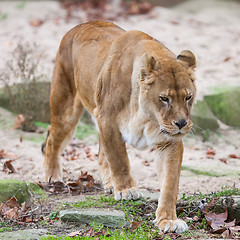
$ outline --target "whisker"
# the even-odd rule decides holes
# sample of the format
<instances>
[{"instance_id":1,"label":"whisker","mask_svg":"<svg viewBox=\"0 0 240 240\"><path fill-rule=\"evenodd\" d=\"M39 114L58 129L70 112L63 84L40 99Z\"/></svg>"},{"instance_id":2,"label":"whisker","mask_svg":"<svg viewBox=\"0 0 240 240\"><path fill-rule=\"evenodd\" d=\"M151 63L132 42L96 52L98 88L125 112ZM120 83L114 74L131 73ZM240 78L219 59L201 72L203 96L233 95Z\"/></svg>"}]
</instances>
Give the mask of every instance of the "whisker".
<instances>
[{"instance_id":1,"label":"whisker","mask_svg":"<svg viewBox=\"0 0 240 240\"><path fill-rule=\"evenodd\" d=\"M205 129L204 129L195 124L193 124L193 128L199 129L203 131L207 130Z\"/></svg>"}]
</instances>

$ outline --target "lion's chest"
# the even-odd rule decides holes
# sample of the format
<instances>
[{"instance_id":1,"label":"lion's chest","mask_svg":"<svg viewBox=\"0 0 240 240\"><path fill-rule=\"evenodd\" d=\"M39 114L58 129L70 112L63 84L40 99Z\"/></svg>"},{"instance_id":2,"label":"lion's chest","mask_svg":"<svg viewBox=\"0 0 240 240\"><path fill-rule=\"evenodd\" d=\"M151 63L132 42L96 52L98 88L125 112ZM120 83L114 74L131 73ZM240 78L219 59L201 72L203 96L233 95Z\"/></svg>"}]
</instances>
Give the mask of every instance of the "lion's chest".
<instances>
[{"instance_id":1,"label":"lion's chest","mask_svg":"<svg viewBox=\"0 0 240 240\"><path fill-rule=\"evenodd\" d=\"M149 147L162 141L162 135L158 126L158 125L152 123L148 121L145 122L137 118L133 118L133 119L126 121L121 124L120 129L122 136L123 140L127 143L139 149L141 149Z\"/></svg>"}]
</instances>

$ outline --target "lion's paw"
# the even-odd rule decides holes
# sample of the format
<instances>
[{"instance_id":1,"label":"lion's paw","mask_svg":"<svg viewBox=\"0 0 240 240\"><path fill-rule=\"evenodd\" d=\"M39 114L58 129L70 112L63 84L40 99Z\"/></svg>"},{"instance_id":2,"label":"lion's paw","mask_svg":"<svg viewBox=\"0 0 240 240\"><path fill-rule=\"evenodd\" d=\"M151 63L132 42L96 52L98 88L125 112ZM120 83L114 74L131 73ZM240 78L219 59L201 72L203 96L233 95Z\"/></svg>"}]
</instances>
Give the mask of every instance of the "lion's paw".
<instances>
[{"instance_id":1,"label":"lion's paw","mask_svg":"<svg viewBox=\"0 0 240 240\"><path fill-rule=\"evenodd\" d=\"M153 222L158 226L160 230L161 230L165 233L170 232L174 232L178 234L182 233L187 230L188 230L188 226L184 221L179 219L173 220L163 220L159 222L158 222L156 218Z\"/></svg>"},{"instance_id":2,"label":"lion's paw","mask_svg":"<svg viewBox=\"0 0 240 240\"><path fill-rule=\"evenodd\" d=\"M57 181L62 182L64 182L62 178L61 170L57 169L47 169L47 170L45 169L44 177L45 181L46 182L50 183L51 182Z\"/></svg>"},{"instance_id":3,"label":"lion's paw","mask_svg":"<svg viewBox=\"0 0 240 240\"><path fill-rule=\"evenodd\" d=\"M133 187L129 189L124 189L121 191L116 192L115 195L115 199L118 200L136 200L144 196L143 195L136 187L135 187Z\"/></svg>"}]
</instances>

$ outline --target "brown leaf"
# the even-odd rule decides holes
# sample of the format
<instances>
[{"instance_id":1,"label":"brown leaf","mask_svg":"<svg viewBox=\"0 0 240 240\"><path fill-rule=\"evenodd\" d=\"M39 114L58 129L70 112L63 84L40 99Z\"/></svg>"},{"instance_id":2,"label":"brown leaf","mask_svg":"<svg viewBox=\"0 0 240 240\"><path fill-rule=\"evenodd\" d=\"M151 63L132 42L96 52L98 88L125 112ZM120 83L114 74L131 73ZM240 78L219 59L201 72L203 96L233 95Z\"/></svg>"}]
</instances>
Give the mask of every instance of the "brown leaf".
<instances>
[{"instance_id":1,"label":"brown leaf","mask_svg":"<svg viewBox=\"0 0 240 240\"><path fill-rule=\"evenodd\" d=\"M130 230L132 230L132 231L137 229L138 227L141 223L140 221L132 221L130 226Z\"/></svg>"},{"instance_id":2,"label":"brown leaf","mask_svg":"<svg viewBox=\"0 0 240 240\"><path fill-rule=\"evenodd\" d=\"M10 208L10 207L3 203L1 203L0 208L0 214L2 215L6 214L4 213L6 212L11 209Z\"/></svg>"},{"instance_id":3,"label":"brown leaf","mask_svg":"<svg viewBox=\"0 0 240 240\"><path fill-rule=\"evenodd\" d=\"M232 239L233 235L233 234L230 229L228 229L224 231L221 235L223 238Z\"/></svg>"},{"instance_id":4,"label":"brown leaf","mask_svg":"<svg viewBox=\"0 0 240 240\"><path fill-rule=\"evenodd\" d=\"M227 159L225 158L220 158L219 160L224 163L227 164Z\"/></svg>"},{"instance_id":5,"label":"brown leaf","mask_svg":"<svg viewBox=\"0 0 240 240\"><path fill-rule=\"evenodd\" d=\"M23 114L20 114L16 116L15 121L13 128L14 129L22 129L26 121L26 120Z\"/></svg>"},{"instance_id":6,"label":"brown leaf","mask_svg":"<svg viewBox=\"0 0 240 240\"><path fill-rule=\"evenodd\" d=\"M14 154L5 152L4 150L0 150L0 159L7 159L14 160L18 159L18 156Z\"/></svg>"},{"instance_id":7,"label":"brown leaf","mask_svg":"<svg viewBox=\"0 0 240 240\"><path fill-rule=\"evenodd\" d=\"M212 207L215 206L215 205L217 202L219 198L220 197L215 197L211 199L211 200L207 205L208 207Z\"/></svg>"},{"instance_id":8,"label":"brown leaf","mask_svg":"<svg viewBox=\"0 0 240 240\"><path fill-rule=\"evenodd\" d=\"M38 27L42 25L44 22L44 21L39 19L35 19L30 21L30 25L34 27Z\"/></svg>"},{"instance_id":9,"label":"brown leaf","mask_svg":"<svg viewBox=\"0 0 240 240\"><path fill-rule=\"evenodd\" d=\"M213 211L209 212L206 214L205 215L206 220L210 223L210 227L212 228L214 232L217 231L221 231L221 229L227 229L227 228L235 226L235 220L231 222L226 223L228 213L227 210L225 212L218 214L214 213Z\"/></svg>"},{"instance_id":10,"label":"brown leaf","mask_svg":"<svg viewBox=\"0 0 240 240\"><path fill-rule=\"evenodd\" d=\"M206 155L207 153L207 158L213 158L213 157L216 153L216 151L212 148L210 148L208 149Z\"/></svg>"},{"instance_id":11,"label":"brown leaf","mask_svg":"<svg viewBox=\"0 0 240 240\"><path fill-rule=\"evenodd\" d=\"M150 166L150 164L147 160L143 160L145 161L142 161L142 164L145 166Z\"/></svg>"},{"instance_id":12,"label":"brown leaf","mask_svg":"<svg viewBox=\"0 0 240 240\"><path fill-rule=\"evenodd\" d=\"M15 173L17 172L11 163L13 161L11 160L7 160L9 161L5 161L3 165L3 170L6 174L10 174Z\"/></svg>"},{"instance_id":13,"label":"brown leaf","mask_svg":"<svg viewBox=\"0 0 240 240\"><path fill-rule=\"evenodd\" d=\"M67 182L66 185L69 186L70 191L74 192L79 191L81 190L82 186L77 182Z\"/></svg>"},{"instance_id":14,"label":"brown leaf","mask_svg":"<svg viewBox=\"0 0 240 240\"><path fill-rule=\"evenodd\" d=\"M80 174L79 180L84 181L90 181L94 182L94 180L93 176L88 174L88 172L85 172L81 171L81 176Z\"/></svg>"},{"instance_id":15,"label":"brown leaf","mask_svg":"<svg viewBox=\"0 0 240 240\"><path fill-rule=\"evenodd\" d=\"M11 197L7 200L6 205L9 206L11 208L17 207L18 209L20 206L18 202L18 199L15 197Z\"/></svg>"},{"instance_id":16,"label":"brown leaf","mask_svg":"<svg viewBox=\"0 0 240 240\"><path fill-rule=\"evenodd\" d=\"M230 58L232 57L226 57L224 60L224 62L226 62L232 59Z\"/></svg>"},{"instance_id":17,"label":"brown leaf","mask_svg":"<svg viewBox=\"0 0 240 240\"><path fill-rule=\"evenodd\" d=\"M0 159L4 159L5 155L3 148L1 151L0 149Z\"/></svg>"},{"instance_id":18,"label":"brown leaf","mask_svg":"<svg viewBox=\"0 0 240 240\"><path fill-rule=\"evenodd\" d=\"M68 234L68 236L73 237L81 235L81 231L74 231L76 232L72 232Z\"/></svg>"},{"instance_id":19,"label":"brown leaf","mask_svg":"<svg viewBox=\"0 0 240 240\"><path fill-rule=\"evenodd\" d=\"M34 222L35 222L35 219L33 218L26 218L25 222L27 223Z\"/></svg>"},{"instance_id":20,"label":"brown leaf","mask_svg":"<svg viewBox=\"0 0 240 240\"><path fill-rule=\"evenodd\" d=\"M91 153L89 153L88 155L87 153L87 157L90 161L94 161L95 159L95 154Z\"/></svg>"},{"instance_id":21,"label":"brown leaf","mask_svg":"<svg viewBox=\"0 0 240 240\"><path fill-rule=\"evenodd\" d=\"M86 184L86 187L93 187L94 183L93 185L93 182L88 182L90 183Z\"/></svg>"},{"instance_id":22,"label":"brown leaf","mask_svg":"<svg viewBox=\"0 0 240 240\"><path fill-rule=\"evenodd\" d=\"M19 141L22 142L23 140L22 132L19 137Z\"/></svg>"},{"instance_id":23,"label":"brown leaf","mask_svg":"<svg viewBox=\"0 0 240 240\"><path fill-rule=\"evenodd\" d=\"M236 159L240 159L240 156L238 156L234 154L230 154L229 157L230 158Z\"/></svg>"},{"instance_id":24,"label":"brown leaf","mask_svg":"<svg viewBox=\"0 0 240 240\"><path fill-rule=\"evenodd\" d=\"M5 216L10 219L15 219L19 217L18 209L19 208L16 207L12 208L5 212L4 215Z\"/></svg>"},{"instance_id":25,"label":"brown leaf","mask_svg":"<svg viewBox=\"0 0 240 240\"><path fill-rule=\"evenodd\" d=\"M179 25L179 22L177 21L170 21L171 24L175 25Z\"/></svg>"}]
</instances>

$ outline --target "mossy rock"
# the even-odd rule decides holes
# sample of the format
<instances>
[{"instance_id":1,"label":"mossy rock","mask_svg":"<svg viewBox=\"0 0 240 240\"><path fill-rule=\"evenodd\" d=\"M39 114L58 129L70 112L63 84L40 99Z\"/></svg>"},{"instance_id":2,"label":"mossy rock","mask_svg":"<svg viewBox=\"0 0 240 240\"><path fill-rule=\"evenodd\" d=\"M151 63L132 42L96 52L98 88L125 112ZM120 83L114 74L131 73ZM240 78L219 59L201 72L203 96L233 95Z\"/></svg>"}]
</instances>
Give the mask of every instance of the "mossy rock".
<instances>
[{"instance_id":1,"label":"mossy rock","mask_svg":"<svg viewBox=\"0 0 240 240\"><path fill-rule=\"evenodd\" d=\"M92 209L77 209L71 210L73 209L62 210L59 212L60 218L63 221L72 222L76 222L85 224L86 223L90 223L94 222L98 224L102 224L109 227L116 228L116 227L129 225L129 222L126 220L124 212L119 210L90 208Z\"/></svg>"},{"instance_id":2,"label":"mossy rock","mask_svg":"<svg viewBox=\"0 0 240 240\"><path fill-rule=\"evenodd\" d=\"M11 102L6 88L0 89L0 106L14 112L18 114L24 114L26 110L26 104L31 104L32 108L31 110L33 113L33 120L46 123L50 123L50 109L49 102L50 94L50 90L51 82L35 82L31 84L29 83L25 83L15 84L10 87L12 96L15 100L15 105ZM23 96L25 91L31 92L27 96ZM24 98L28 97L28 99ZM34 104L31 103L34 102Z\"/></svg>"},{"instance_id":3,"label":"mossy rock","mask_svg":"<svg viewBox=\"0 0 240 240\"><path fill-rule=\"evenodd\" d=\"M42 192L41 188L37 185L33 183L25 183L27 182L17 180L1 179L0 182L0 203L2 203L6 202L9 198L14 197L16 197L18 200L19 204L21 204L24 202L29 202L30 200L30 191L32 192L36 192L36 194L40 194Z\"/></svg>"},{"instance_id":4,"label":"mossy rock","mask_svg":"<svg viewBox=\"0 0 240 240\"><path fill-rule=\"evenodd\" d=\"M197 101L193 108L192 113L191 115L194 126L193 128L196 133L200 132L204 130L215 130L219 128L219 126L216 118L211 111L205 101Z\"/></svg>"},{"instance_id":5,"label":"mossy rock","mask_svg":"<svg viewBox=\"0 0 240 240\"><path fill-rule=\"evenodd\" d=\"M212 95L206 96L205 95L204 99L207 103L209 107L216 117L224 123L230 126L240 127L240 87L239 87L234 90L230 90L220 93Z\"/></svg>"}]
</instances>

